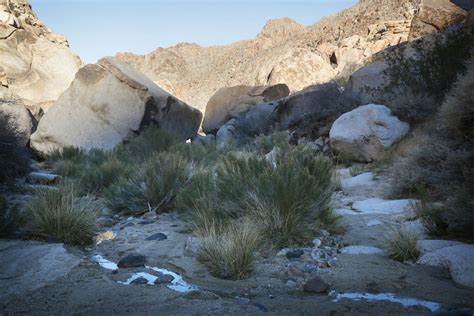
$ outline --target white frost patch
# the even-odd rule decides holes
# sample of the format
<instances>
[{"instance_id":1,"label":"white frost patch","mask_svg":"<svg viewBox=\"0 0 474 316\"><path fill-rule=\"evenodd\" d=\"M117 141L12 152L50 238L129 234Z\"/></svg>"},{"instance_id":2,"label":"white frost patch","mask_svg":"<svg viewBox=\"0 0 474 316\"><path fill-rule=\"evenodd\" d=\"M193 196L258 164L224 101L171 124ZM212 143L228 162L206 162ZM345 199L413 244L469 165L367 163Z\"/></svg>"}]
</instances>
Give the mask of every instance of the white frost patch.
<instances>
[{"instance_id":1,"label":"white frost patch","mask_svg":"<svg viewBox=\"0 0 474 316\"><path fill-rule=\"evenodd\" d=\"M103 256L99 255L94 255L92 258L93 261L97 263L102 267L106 269L113 270L117 270L118 268L117 264L104 258Z\"/></svg>"},{"instance_id":2,"label":"white frost patch","mask_svg":"<svg viewBox=\"0 0 474 316\"><path fill-rule=\"evenodd\" d=\"M147 266L146 268L148 268L166 275L170 275L174 278L171 282L167 287L178 292L187 292L195 290L197 290L197 287L189 284L183 280L183 278L178 274L163 268L151 267Z\"/></svg>"},{"instance_id":3,"label":"white frost patch","mask_svg":"<svg viewBox=\"0 0 474 316\"><path fill-rule=\"evenodd\" d=\"M407 308L418 306L424 307L428 309L432 312L438 311L441 307L439 303L429 301L425 301L414 298L398 297L394 294L390 293L381 293L377 294L361 293L337 293L333 291L329 294L337 296L332 301L337 302L342 299L350 299L358 301L362 300L371 301L387 301L395 303L398 303Z\"/></svg>"},{"instance_id":4,"label":"white frost patch","mask_svg":"<svg viewBox=\"0 0 474 316\"><path fill-rule=\"evenodd\" d=\"M134 273L126 282L118 281L118 283L126 285L129 285L134 281L139 278L144 278L149 282L146 284L150 285L154 285L154 283L157 279L157 277L148 273L142 272L137 272L139 273Z\"/></svg>"},{"instance_id":5,"label":"white frost patch","mask_svg":"<svg viewBox=\"0 0 474 316\"><path fill-rule=\"evenodd\" d=\"M168 288L175 291L184 293L199 289L196 286L188 284L180 275L167 269L147 266L144 268L150 269L165 275L172 275L173 279L170 284L167 285ZM158 277L145 272L139 272L134 274L124 282L118 280L118 283L126 285L130 285L133 281L141 277L145 278L148 282L147 285L153 285ZM113 270L117 270L118 268L117 264L104 258L103 256L97 254L92 257L92 260L97 263L102 267L106 269Z\"/></svg>"},{"instance_id":6,"label":"white frost patch","mask_svg":"<svg viewBox=\"0 0 474 316\"><path fill-rule=\"evenodd\" d=\"M341 253L343 254L356 255L384 255L385 253L382 249L374 247L368 246L348 246L341 249Z\"/></svg>"}]
</instances>

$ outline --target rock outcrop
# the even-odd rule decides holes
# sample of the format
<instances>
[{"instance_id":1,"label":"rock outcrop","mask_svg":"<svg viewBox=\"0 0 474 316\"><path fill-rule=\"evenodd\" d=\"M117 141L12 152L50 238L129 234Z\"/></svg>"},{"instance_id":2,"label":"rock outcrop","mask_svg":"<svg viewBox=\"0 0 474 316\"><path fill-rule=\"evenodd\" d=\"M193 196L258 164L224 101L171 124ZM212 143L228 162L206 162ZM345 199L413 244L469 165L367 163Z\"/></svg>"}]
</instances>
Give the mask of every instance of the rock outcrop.
<instances>
[{"instance_id":1,"label":"rock outcrop","mask_svg":"<svg viewBox=\"0 0 474 316\"><path fill-rule=\"evenodd\" d=\"M331 17L325 18L311 26L305 27L290 19L270 20L254 40L241 41L225 46L201 47L195 44L182 43L170 48L161 48L143 56L126 53L117 54L118 58L127 62L148 76L158 84L179 98L203 111L212 95L221 88L239 85L259 86L285 83L292 92L301 90L308 86L324 83L336 78L344 78L369 61L374 55L388 47L402 43L427 33L442 30L448 25L459 22L466 13L448 0L363 0L353 7ZM412 28L419 27L420 23L429 24L429 12L434 12L437 26L430 30L425 28L422 33Z\"/></svg>"},{"instance_id":2,"label":"rock outcrop","mask_svg":"<svg viewBox=\"0 0 474 316\"><path fill-rule=\"evenodd\" d=\"M257 104L268 102L285 97L289 95L289 90L287 86L283 84L279 84L271 86L260 86L258 87L244 86L243 85L219 89L211 98L207 105L202 127L204 132L209 133L217 130L228 121L232 118L237 116L241 113L246 111Z\"/></svg>"},{"instance_id":3,"label":"rock outcrop","mask_svg":"<svg viewBox=\"0 0 474 316\"><path fill-rule=\"evenodd\" d=\"M142 127L149 124L156 124L161 128L185 139L195 137L202 118L201 113L167 93L142 74L134 70L128 65L111 57L101 59L97 64L87 65L79 70L69 89L64 92L52 108L42 118L35 133L31 136L31 147L43 154L68 146L80 147L87 150L92 148L111 149L135 132L139 132Z\"/></svg>"},{"instance_id":4,"label":"rock outcrop","mask_svg":"<svg viewBox=\"0 0 474 316\"><path fill-rule=\"evenodd\" d=\"M391 113L390 109L383 105L369 104L360 107L350 112L344 114L335 121L330 131L330 140L332 149L339 153L345 158L363 162L370 162L382 158L387 149L397 142L407 134L409 130L409 124L402 122Z\"/></svg>"},{"instance_id":5,"label":"rock outcrop","mask_svg":"<svg viewBox=\"0 0 474 316\"><path fill-rule=\"evenodd\" d=\"M0 86L8 88L9 93L15 94L33 113L38 114L40 110L47 111L49 108L68 87L74 78L75 74L81 65L80 59L71 52L66 39L62 36L53 33L39 20L26 0L18 0L12 1L0 0ZM5 98L0 93L0 99Z\"/></svg>"}]
</instances>

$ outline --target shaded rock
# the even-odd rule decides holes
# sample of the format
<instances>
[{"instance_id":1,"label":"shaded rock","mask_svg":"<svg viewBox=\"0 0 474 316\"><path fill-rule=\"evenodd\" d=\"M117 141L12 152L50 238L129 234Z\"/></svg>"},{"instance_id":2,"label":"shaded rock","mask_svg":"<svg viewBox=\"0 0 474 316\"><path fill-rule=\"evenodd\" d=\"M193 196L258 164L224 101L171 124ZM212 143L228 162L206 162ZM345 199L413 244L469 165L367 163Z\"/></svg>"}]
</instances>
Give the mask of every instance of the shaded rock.
<instances>
[{"instance_id":1,"label":"shaded rock","mask_svg":"<svg viewBox=\"0 0 474 316\"><path fill-rule=\"evenodd\" d=\"M341 249L340 250L341 254L358 255L384 255L385 251L381 249L376 247L366 246L348 246Z\"/></svg>"},{"instance_id":2,"label":"shaded rock","mask_svg":"<svg viewBox=\"0 0 474 316\"><path fill-rule=\"evenodd\" d=\"M417 262L419 264L444 267L448 269L451 276L454 282L460 285L472 288L474 288L474 245L462 244L464 245L456 245L439 249L421 256Z\"/></svg>"},{"instance_id":3,"label":"shaded rock","mask_svg":"<svg viewBox=\"0 0 474 316\"><path fill-rule=\"evenodd\" d=\"M372 172L366 172L354 177L347 178L340 180L341 188L346 194L356 196L365 194L369 190L376 184L373 180L373 176L374 176Z\"/></svg>"},{"instance_id":4,"label":"shaded rock","mask_svg":"<svg viewBox=\"0 0 474 316\"><path fill-rule=\"evenodd\" d=\"M378 92L376 90L388 82L388 78L384 73L388 67L387 63L385 61L379 60L362 67L352 73L349 80L344 89L345 93L356 96L362 104L366 104L376 102L379 98Z\"/></svg>"},{"instance_id":5,"label":"shaded rock","mask_svg":"<svg viewBox=\"0 0 474 316\"><path fill-rule=\"evenodd\" d=\"M220 128L219 129L216 135L216 142L218 149L222 149L237 141L236 139L237 133L236 126L238 122L234 119L232 119Z\"/></svg>"},{"instance_id":6,"label":"shaded rock","mask_svg":"<svg viewBox=\"0 0 474 316\"><path fill-rule=\"evenodd\" d=\"M28 175L28 179L31 183L46 184L51 184L55 183L61 179L61 176L54 174L47 173L43 172L32 172Z\"/></svg>"},{"instance_id":7,"label":"shaded rock","mask_svg":"<svg viewBox=\"0 0 474 316\"><path fill-rule=\"evenodd\" d=\"M146 238L146 240L151 241L159 241L167 239L167 236L165 234L161 233L158 233L154 234Z\"/></svg>"},{"instance_id":8,"label":"shaded rock","mask_svg":"<svg viewBox=\"0 0 474 316\"><path fill-rule=\"evenodd\" d=\"M204 133L211 133L216 131L233 117L237 117L240 113L248 111L248 109L256 105L256 104L268 102L288 96L290 91L285 84L275 84L277 85L255 87L242 85L231 87L221 88L211 97L207 105L202 126Z\"/></svg>"},{"instance_id":9,"label":"shaded rock","mask_svg":"<svg viewBox=\"0 0 474 316\"><path fill-rule=\"evenodd\" d=\"M303 288L305 292L314 293L324 293L329 291L330 287L322 278L318 277L314 277L308 281L304 284Z\"/></svg>"},{"instance_id":10,"label":"shaded rock","mask_svg":"<svg viewBox=\"0 0 474 316\"><path fill-rule=\"evenodd\" d=\"M48 244L40 242L28 241L14 241L0 240L0 301L9 296L21 294L36 289L43 287L66 275L81 262L81 258L67 252L62 244Z\"/></svg>"},{"instance_id":11,"label":"shaded rock","mask_svg":"<svg viewBox=\"0 0 474 316\"><path fill-rule=\"evenodd\" d=\"M40 153L47 154L55 150L68 146L76 147L88 150L94 148L111 149L149 124L156 124L162 129L183 139L193 138L196 134L199 127L202 116L200 112L175 98L157 86L149 79L126 64L113 58L107 57L100 60L97 64L87 65L79 70L73 82L67 91L61 96L52 109L45 114L41 120L36 131L31 137L31 146Z\"/></svg>"},{"instance_id":12,"label":"shaded rock","mask_svg":"<svg viewBox=\"0 0 474 316\"><path fill-rule=\"evenodd\" d=\"M450 1L444 0L422 0L420 3L419 8L412 21L412 24L409 36L409 40L413 40L425 36L434 32L443 31L449 26L462 22L466 16L467 12L462 9Z\"/></svg>"},{"instance_id":13,"label":"shaded rock","mask_svg":"<svg viewBox=\"0 0 474 316\"><path fill-rule=\"evenodd\" d=\"M289 259L297 259L301 257L304 253L304 251L300 249L295 249L297 250L291 250L286 253L286 257Z\"/></svg>"},{"instance_id":14,"label":"shaded rock","mask_svg":"<svg viewBox=\"0 0 474 316\"><path fill-rule=\"evenodd\" d=\"M143 277L140 277L136 279L131 282L130 284L137 285L141 285L148 284L148 280L147 279Z\"/></svg>"},{"instance_id":15,"label":"shaded rock","mask_svg":"<svg viewBox=\"0 0 474 316\"><path fill-rule=\"evenodd\" d=\"M457 245L462 245L463 243L458 241L444 240L419 240L417 244L417 248L421 255L423 255L443 248L452 246Z\"/></svg>"},{"instance_id":16,"label":"shaded rock","mask_svg":"<svg viewBox=\"0 0 474 316\"><path fill-rule=\"evenodd\" d=\"M345 158L363 162L370 162L382 158L387 149L397 142L407 134L409 130L409 125L399 120L391 113L390 109L383 105L369 104L360 107L339 117L334 123L330 132L330 137L331 147Z\"/></svg>"},{"instance_id":17,"label":"shaded rock","mask_svg":"<svg viewBox=\"0 0 474 316\"><path fill-rule=\"evenodd\" d=\"M166 274L164 274L160 276L155 280L154 284L166 284L171 283L174 279L174 277L170 275Z\"/></svg>"},{"instance_id":18,"label":"shaded rock","mask_svg":"<svg viewBox=\"0 0 474 316\"><path fill-rule=\"evenodd\" d=\"M146 263L146 257L142 255L136 254L130 254L120 259L120 260L117 265L120 268L129 268L144 267Z\"/></svg>"}]
</instances>

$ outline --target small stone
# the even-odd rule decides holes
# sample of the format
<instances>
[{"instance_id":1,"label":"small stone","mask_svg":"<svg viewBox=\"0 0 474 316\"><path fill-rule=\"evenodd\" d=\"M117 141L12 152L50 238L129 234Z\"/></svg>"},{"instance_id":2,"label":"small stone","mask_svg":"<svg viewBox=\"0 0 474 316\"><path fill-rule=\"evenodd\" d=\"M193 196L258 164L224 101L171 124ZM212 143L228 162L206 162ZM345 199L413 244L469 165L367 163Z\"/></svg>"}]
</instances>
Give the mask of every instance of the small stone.
<instances>
[{"instance_id":1,"label":"small stone","mask_svg":"<svg viewBox=\"0 0 474 316\"><path fill-rule=\"evenodd\" d=\"M163 275L158 277L157 278L154 283L155 284L166 284L171 283L174 279L174 277L170 275L166 274Z\"/></svg>"},{"instance_id":2,"label":"small stone","mask_svg":"<svg viewBox=\"0 0 474 316\"><path fill-rule=\"evenodd\" d=\"M305 292L314 293L324 293L328 291L330 287L329 286L322 278L318 277L314 277L305 283L303 288Z\"/></svg>"},{"instance_id":3,"label":"small stone","mask_svg":"<svg viewBox=\"0 0 474 316\"><path fill-rule=\"evenodd\" d=\"M238 305L246 305L250 303L250 299L243 297L235 297L235 303Z\"/></svg>"},{"instance_id":4,"label":"small stone","mask_svg":"<svg viewBox=\"0 0 474 316\"><path fill-rule=\"evenodd\" d=\"M315 260L326 259L327 256L325 251L315 248L317 249L313 249L313 251L311 253L311 257Z\"/></svg>"},{"instance_id":5,"label":"small stone","mask_svg":"<svg viewBox=\"0 0 474 316\"><path fill-rule=\"evenodd\" d=\"M297 250L292 250L287 252L286 255L287 258L290 259L297 259L301 257L304 253L304 251L300 249L295 249Z\"/></svg>"},{"instance_id":6,"label":"small stone","mask_svg":"<svg viewBox=\"0 0 474 316\"><path fill-rule=\"evenodd\" d=\"M165 234L161 233L158 233L154 234L146 238L146 240L150 241L154 240L152 241L159 241L167 239L167 236Z\"/></svg>"},{"instance_id":7,"label":"small stone","mask_svg":"<svg viewBox=\"0 0 474 316\"><path fill-rule=\"evenodd\" d=\"M117 264L119 268L127 268L144 267L146 262L146 257L142 255L136 254L131 254L122 258Z\"/></svg>"},{"instance_id":8,"label":"small stone","mask_svg":"<svg viewBox=\"0 0 474 316\"><path fill-rule=\"evenodd\" d=\"M114 270L112 270L112 274L115 274L113 275L118 274L118 270L116 269Z\"/></svg>"},{"instance_id":9,"label":"small stone","mask_svg":"<svg viewBox=\"0 0 474 316\"><path fill-rule=\"evenodd\" d=\"M139 285L148 284L148 280L147 279L143 277L140 277L136 279L131 282L131 284L135 285Z\"/></svg>"},{"instance_id":10,"label":"small stone","mask_svg":"<svg viewBox=\"0 0 474 316\"><path fill-rule=\"evenodd\" d=\"M123 224L120 228L120 230L122 230L128 227L134 226L136 224L130 221L127 221L127 222Z\"/></svg>"},{"instance_id":11,"label":"small stone","mask_svg":"<svg viewBox=\"0 0 474 316\"><path fill-rule=\"evenodd\" d=\"M320 247L322 243L320 239L317 238L312 241L312 242L315 248L316 248Z\"/></svg>"},{"instance_id":12,"label":"small stone","mask_svg":"<svg viewBox=\"0 0 474 316\"><path fill-rule=\"evenodd\" d=\"M313 264L305 264L301 270L303 271L301 272L308 273L313 273L318 271L318 266L317 266Z\"/></svg>"},{"instance_id":13,"label":"small stone","mask_svg":"<svg viewBox=\"0 0 474 316\"><path fill-rule=\"evenodd\" d=\"M257 307L260 311L264 313L268 312L268 310L263 304L256 302L251 304L256 307Z\"/></svg>"},{"instance_id":14,"label":"small stone","mask_svg":"<svg viewBox=\"0 0 474 316\"><path fill-rule=\"evenodd\" d=\"M97 221L100 225L105 227L109 227L113 226L114 222L113 219L112 219L108 217L100 217Z\"/></svg>"},{"instance_id":15,"label":"small stone","mask_svg":"<svg viewBox=\"0 0 474 316\"><path fill-rule=\"evenodd\" d=\"M140 225L146 225L153 224L156 222L153 220L142 220L137 223Z\"/></svg>"},{"instance_id":16,"label":"small stone","mask_svg":"<svg viewBox=\"0 0 474 316\"><path fill-rule=\"evenodd\" d=\"M339 262L338 262L337 258L333 258L329 260L328 261L327 263L329 267L337 267L339 266Z\"/></svg>"},{"instance_id":17,"label":"small stone","mask_svg":"<svg viewBox=\"0 0 474 316\"><path fill-rule=\"evenodd\" d=\"M296 282L292 280L288 280L285 284L288 288L294 288L298 285L297 284Z\"/></svg>"}]
</instances>

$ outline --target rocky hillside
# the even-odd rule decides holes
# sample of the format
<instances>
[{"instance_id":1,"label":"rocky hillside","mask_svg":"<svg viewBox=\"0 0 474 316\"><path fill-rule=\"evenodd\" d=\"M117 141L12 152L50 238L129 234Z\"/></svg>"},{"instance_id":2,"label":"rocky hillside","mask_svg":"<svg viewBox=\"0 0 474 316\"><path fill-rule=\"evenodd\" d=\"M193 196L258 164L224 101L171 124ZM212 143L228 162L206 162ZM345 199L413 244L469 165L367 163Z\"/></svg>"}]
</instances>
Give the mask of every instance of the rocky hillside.
<instances>
[{"instance_id":1,"label":"rocky hillside","mask_svg":"<svg viewBox=\"0 0 474 316\"><path fill-rule=\"evenodd\" d=\"M47 111L52 104L69 85L73 79L75 74L81 65L80 59L72 53L65 37L54 33L40 21L26 0L0 0L0 98L2 106L6 103L23 103L35 114L41 111Z\"/></svg>"},{"instance_id":2,"label":"rocky hillside","mask_svg":"<svg viewBox=\"0 0 474 316\"><path fill-rule=\"evenodd\" d=\"M219 88L238 85L249 85L254 86L281 83L286 83L292 92L300 90L308 86L326 82L336 78L348 76L356 69L368 61L376 53L390 46L436 31L442 30L448 26L462 20L467 12L449 1L416 0L362 0L357 5L334 16L326 18L311 26L305 27L288 18L269 21L255 39L238 42L224 46L202 47L196 44L182 43L170 48L160 48L144 56L135 55L131 53L120 53L116 57L131 64L171 93L203 111L209 99Z\"/></svg>"}]
</instances>

